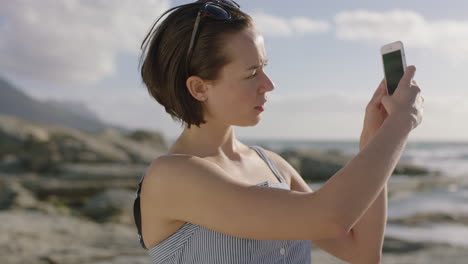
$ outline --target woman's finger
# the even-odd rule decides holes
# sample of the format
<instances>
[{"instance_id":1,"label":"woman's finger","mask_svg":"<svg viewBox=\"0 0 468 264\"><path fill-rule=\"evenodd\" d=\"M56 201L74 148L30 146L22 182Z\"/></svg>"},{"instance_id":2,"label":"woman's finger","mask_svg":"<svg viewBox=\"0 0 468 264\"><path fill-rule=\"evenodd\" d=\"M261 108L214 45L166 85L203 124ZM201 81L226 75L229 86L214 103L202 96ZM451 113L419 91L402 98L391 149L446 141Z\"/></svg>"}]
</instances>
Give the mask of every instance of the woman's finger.
<instances>
[{"instance_id":1,"label":"woman's finger","mask_svg":"<svg viewBox=\"0 0 468 264\"><path fill-rule=\"evenodd\" d=\"M382 97L386 94L385 87L386 87L385 83L385 79L383 79L374 93L371 99L370 104L379 104L381 100Z\"/></svg>"}]
</instances>

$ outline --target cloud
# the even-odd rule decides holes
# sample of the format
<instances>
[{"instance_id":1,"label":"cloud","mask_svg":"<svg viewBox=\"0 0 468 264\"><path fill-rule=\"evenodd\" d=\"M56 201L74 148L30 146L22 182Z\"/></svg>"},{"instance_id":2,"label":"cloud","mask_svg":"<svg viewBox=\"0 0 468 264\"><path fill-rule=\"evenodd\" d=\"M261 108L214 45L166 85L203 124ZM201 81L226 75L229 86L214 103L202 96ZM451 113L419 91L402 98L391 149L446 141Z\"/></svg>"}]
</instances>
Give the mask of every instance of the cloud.
<instances>
[{"instance_id":1,"label":"cloud","mask_svg":"<svg viewBox=\"0 0 468 264\"><path fill-rule=\"evenodd\" d=\"M0 50L0 71L20 77L64 83L73 82L93 82L115 73L116 58L119 53L139 53L139 45L152 23L163 10L169 8L169 0L143 0L136 3L131 0L114 1L108 0L93 1L65 0L61 1L49 0L38 1L32 0L23 0L19 1L4 1L0 10Z\"/></svg>"},{"instance_id":2,"label":"cloud","mask_svg":"<svg viewBox=\"0 0 468 264\"><path fill-rule=\"evenodd\" d=\"M313 34L326 32L330 30L330 26L328 22L319 20L314 20L304 17L298 17L286 18L272 15L261 12L257 12L252 14L253 19L254 17L255 24L262 33L268 36L281 37L286 37L298 34Z\"/></svg>"},{"instance_id":3,"label":"cloud","mask_svg":"<svg viewBox=\"0 0 468 264\"><path fill-rule=\"evenodd\" d=\"M440 54L447 56L455 61L461 58L468 61L468 20L464 21L454 20L428 20L421 15L413 11L403 10L396 10L385 12L378 12L362 10L339 12L334 18L336 29L336 35L338 39L348 40L378 42L383 44L397 40L402 40L407 47L425 48Z\"/></svg>"}]
</instances>

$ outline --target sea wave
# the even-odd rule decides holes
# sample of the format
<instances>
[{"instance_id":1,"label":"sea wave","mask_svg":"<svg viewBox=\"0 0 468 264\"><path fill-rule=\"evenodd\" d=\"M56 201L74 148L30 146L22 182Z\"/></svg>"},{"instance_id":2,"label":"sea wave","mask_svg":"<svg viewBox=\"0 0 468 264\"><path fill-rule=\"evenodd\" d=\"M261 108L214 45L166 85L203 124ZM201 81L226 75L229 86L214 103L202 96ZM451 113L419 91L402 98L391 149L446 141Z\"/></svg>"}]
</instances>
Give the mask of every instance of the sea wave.
<instances>
[{"instance_id":1,"label":"sea wave","mask_svg":"<svg viewBox=\"0 0 468 264\"><path fill-rule=\"evenodd\" d=\"M460 224L432 223L429 224L413 227L397 224L387 224L385 235L388 237L414 242L426 242L444 244L448 244L454 246L468 247L468 227L464 225Z\"/></svg>"}]
</instances>

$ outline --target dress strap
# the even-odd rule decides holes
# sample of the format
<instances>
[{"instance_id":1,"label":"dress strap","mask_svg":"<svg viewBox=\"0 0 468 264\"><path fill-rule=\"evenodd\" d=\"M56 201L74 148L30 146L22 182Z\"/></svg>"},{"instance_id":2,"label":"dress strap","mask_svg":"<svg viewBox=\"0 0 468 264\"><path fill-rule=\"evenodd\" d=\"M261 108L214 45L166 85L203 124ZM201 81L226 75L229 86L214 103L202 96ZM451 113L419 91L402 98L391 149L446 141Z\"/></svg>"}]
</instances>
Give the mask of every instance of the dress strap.
<instances>
[{"instance_id":1,"label":"dress strap","mask_svg":"<svg viewBox=\"0 0 468 264\"><path fill-rule=\"evenodd\" d=\"M249 146L252 148L256 151L259 155L268 165L278 179L281 183L287 183L283 176L281 174L273 162L266 154L264 150L260 147L255 145L256 146Z\"/></svg>"}]
</instances>

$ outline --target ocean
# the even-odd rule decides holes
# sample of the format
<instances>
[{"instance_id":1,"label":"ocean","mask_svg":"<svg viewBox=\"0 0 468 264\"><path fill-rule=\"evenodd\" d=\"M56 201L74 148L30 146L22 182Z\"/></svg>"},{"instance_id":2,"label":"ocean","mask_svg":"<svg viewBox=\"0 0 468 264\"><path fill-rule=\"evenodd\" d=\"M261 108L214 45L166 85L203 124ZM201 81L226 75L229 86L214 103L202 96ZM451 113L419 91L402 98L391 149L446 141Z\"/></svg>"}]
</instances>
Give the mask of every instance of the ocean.
<instances>
[{"instance_id":1,"label":"ocean","mask_svg":"<svg viewBox=\"0 0 468 264\"><path fill-rule=\"evenodd\" d=\"M439 175L435 181L433 177L421 176L393 175L389 181L389 191L393 190L394 194L388 201L388 221L385 236L406 241L436 243L457 246L468 247L468 142L408 142L400 161L422 166L434 172L438 171ZM248 145L262 145L276 152L289 148L311 148L317 150L337 150L347 154L356 155L359 150L359 141L299 141L277 140L240 140ZM316 190L324 183L312 183L311 188Z\"/></svg>"},{"instance_id":2,"label":"ocean","mask_svg":"<svg viewBox=\"0 0 468 264\"><path fill-rule=\"evenodd\" d=\"M433 171L439 171L446 176L453 177L463 176L468 177L468 142L408 142L400 161L423 166ZM337 150L347 154L356 155L359 151L359 141L320 141L290 140L240 140L248 145L258 144L268 147L276 152L281 151L287 148L306 149L310 148L318 150Z\"/></svg>"}]
</instances>

